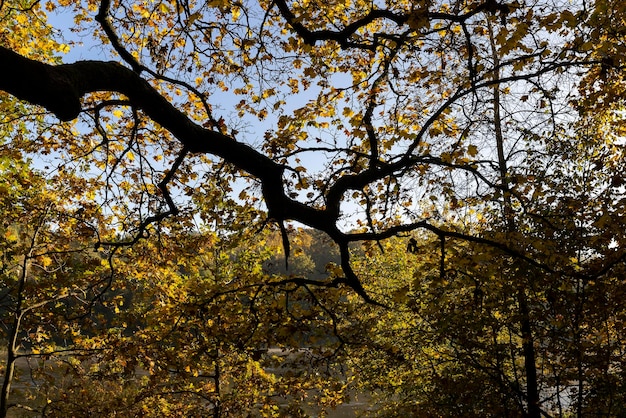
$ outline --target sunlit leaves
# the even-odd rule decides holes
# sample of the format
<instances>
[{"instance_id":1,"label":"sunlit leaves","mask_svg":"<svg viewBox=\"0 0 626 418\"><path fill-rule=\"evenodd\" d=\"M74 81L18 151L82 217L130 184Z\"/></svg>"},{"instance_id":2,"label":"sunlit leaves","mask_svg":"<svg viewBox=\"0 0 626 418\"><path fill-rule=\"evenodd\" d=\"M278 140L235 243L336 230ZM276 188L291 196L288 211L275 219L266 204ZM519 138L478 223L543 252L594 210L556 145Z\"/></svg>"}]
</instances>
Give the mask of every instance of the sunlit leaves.
<instances>
[{"instance_id":1,"label":"sunlit leaves","mask_svg":"<svg viewBox=\"0 0 626 418\"><path fill-rule=\"evenodd\" d=\"M106 338L81 339L81 345L98 347L98 362L95 370L89 361L77 362L73 370L66 370L89 391L75 391L76 386L60 381L49 393L56 410L71 412L73 403L82 399L91 411L111 407L103 403L107 392L123 385L134 395L130 398L117 391L113 403L117 411L147 408L144 415L167 416L174 410L203 415L215 412L215 407L226 408L223 415L234 416L261 410L285 413L285 402L293 412L305 405L316 410L342 402L345 384L327 385L334 380L326 372L316 373L317 364L331 366L332 358L325 359L318 351L319 342L332 342L332 325L319 326L330 319L313 293L294 285L266 286L277 278L271 271L279 264L272 259L281 243L270 234L243 236L218 237L208 231L201 235L162 236L160 241L145 241L124 253L124 257L116 265L116 274L126 279L113 283L115 315L107 321L108 331ZM295 252L291 263L302 264L298 259L302 247L311 252L312 239L305 233L294 235ZM306 274L306 270L296 267L293 272ZM153 250L167 244L168 251Z\"/></svg>"},{"instance_id":2,"label":"sunlit leaves","mask_svg":"<svg viewBox=\"0 0 626 418\"><path fill-rule=\"evenodd\" d=\"M354 1L135 1L78 3L64 0L44 3L2 2L1 45L30 58L57 63L83 41L88 47L82 59L118 60L144 89L174 106L149 110L140 91L119 89L120 80L99 79L89 93L77 82L83 112L67 125L4 96L0 108L5 136L1 150L8 163L36 156L37 169L3 166L3 214L9 222L2 230L4 256L11 260L28 259L37 279L24 295L28 302L44 301L38 321L58 328L80 350L99 350L99 356L69 359L67 372L79 382L46 383L60 416L65 395L76 405L88 403L146 416L151 402L161 414L207 415L221 407L277 415L276 397L303 400L315 381L332 389L318 392L320 404L332 406L345 399L347 380L318 377L306 366L282 375L270 369L309 357L331 369L347 345L354 342L356 381L389 396L381 410L411 411L419 405L427 416L443 404L451 416L477 415L481 399L494 415L507 415L509 402L525 406L523 368L531 363L546 372L540 383L551 388L560 377L583 382L581 366L560 358L595 360L595 353L585 349L596 334L619 335L619 307L613 301L603 324L589 307L619 299L623 238L623 108L624 6L612 0L587 3ZM343 260L329 260L320 273L307 233L290 231L291 219L324 230L341 246ZM75 26L60 39L45 21L45 13L71 13ZM344 284L359 292L360 283L374 297L394 308L384 313L345 292ZM54 349L50 331L32 326L37 355ZM53 314L78 308L87 325L57 321ZM411 234L422 241L406 253L401 236ZM537 359L521 354L535 336ZM270 349L307 348L287 355L269 354ZM59 255L80 248L80 261ZM367 240L362 255L352 241ZM119 395L106 407L109 391ZM596 384L593 367L586 381ZM283 233L267 230L278 223ZM613 340L603 335L601 348ZM97 301L102 311L90 312Z\"/></svg>"}]
</instances>

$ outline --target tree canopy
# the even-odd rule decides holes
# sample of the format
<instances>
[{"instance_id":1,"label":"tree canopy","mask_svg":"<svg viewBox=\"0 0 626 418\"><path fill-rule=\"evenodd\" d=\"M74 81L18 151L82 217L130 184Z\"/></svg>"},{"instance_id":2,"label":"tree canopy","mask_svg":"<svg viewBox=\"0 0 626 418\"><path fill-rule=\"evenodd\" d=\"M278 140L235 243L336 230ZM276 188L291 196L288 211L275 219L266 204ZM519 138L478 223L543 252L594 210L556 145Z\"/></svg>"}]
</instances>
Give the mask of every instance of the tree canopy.
<instances>
[{"instance_id":1,"label":"tree canopy","mask_svg":"<svg viewBox=\"0 0 626 418\"><path fill-rule=\"evenodd\" d=\"M172 196L176 183L185 183L185 168L210 179L220 168L259 187L256 199L262 198L267 219L275 222L296 221L328 233L343 249L345 282L361 292L348 260L347 243L367 239L379 239L422 228L443 236L461 236L465 232L441 226L438 220L451 204L481 207L502 192L516 192L522 185L502 184L493 160L496 156L491 106L493 85L506 96L500 102L509 144L502 150L510 165L525 158L513 145L536 135L555 135L567 118L568 105L582 97L606 108L620 98L623 42L619 32L624 10L610 1L590 4L469 2L435 3L394 2L376 3L200 2L100 2L66 2L4 3L6 31L51 12L73 15L75 39L117 61L81 60L67 64L38 58L26 45L29 38L34 48L54 37L54 29L37 22L49 35L28 31L6 34L19 48L9 43L2 46L1 89L20 99L43 106L62 121L80 121L81 137L52 135L39 138L42 147L97 159L99 166L122 175L133 170L145 183L142 215L135 221L138 236L161 217L178 212L180 204ZM340 221L347 215L355 216L360 228L341 230ZM501 249L520 256L533 258L520 249L500 242ZM191 169L203 155L207 167ZM153 155L162 155L164 160L155 165Z\"/></svg>"},{"instance_id":2,"label":"tree canopy","mask_svg":"<svg viewBox=\"0 0 626 418\"><path fill-rule=\"evenodd\" d=\"M121 406L157 395L156 381L175 369L181 379L168 381L170 391L203 393L184 385L204 374L211 382L205 406L217 416L246 403L269 405L273 393L303 397L309 386L284 387L292 376L270 377L254 358L254 349L302 344L324 348L316 359L338 367L353 366L355 383L396 403L384 411L422 411L415 414L481 415L480 408L469 408L482 395L492 416L534 416L573 408L579 415L610 399L614 406L624 394L600 383L600 376L621 382L621 272L625 262L623 145L626 38L626 5L619 1L317 1L5 0L0 2L0 167L4 183L6 300L15 319L38 309L54 317L52 305L69 309L56 328L81 350L97 350L105 358L125 347L140 360L123 357L102 375L119 377L136 366L152 376L117 398ZM250 399L221 397L220 388L247 384L238 380L243 370L264 382L267 392L249 390ZM120 331L135 321L141 344L124 333L99 336L96 325L106 323ZM322 402L331 405L348 392L339 384ZM16 339L10 343L7 365L13 367L20 353ZM6 320L8 335L22 335L23 322ZM46 194L31 196L24 185L27 178ZM29 280L35 264L50 282ZM211 371L195 369L183 356L211 366ZM186 351L168 351L187 339L194 342ZM326 245L331 253L318 256L312 242ZM85 280L66 285L70 272ZM468 331L462 326L470 313L475 321ZM264 341L261 335L279 332L277 338ZM46 350L27 344L33 355ZM316 320L326 334L315 335ZM485 392L463 391L481 386Z\"/></svg>"}]
</instances>

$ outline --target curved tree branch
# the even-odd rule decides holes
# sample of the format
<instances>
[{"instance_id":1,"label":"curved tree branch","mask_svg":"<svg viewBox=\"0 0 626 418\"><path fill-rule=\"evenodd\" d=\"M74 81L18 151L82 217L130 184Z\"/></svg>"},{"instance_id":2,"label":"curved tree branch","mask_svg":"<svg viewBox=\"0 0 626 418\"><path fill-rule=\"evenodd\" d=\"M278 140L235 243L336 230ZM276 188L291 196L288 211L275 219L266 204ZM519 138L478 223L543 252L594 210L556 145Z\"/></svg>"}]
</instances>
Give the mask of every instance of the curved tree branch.
<instances>
[{"instance_id":1,"label":"curved tree branch","mask_svg":"<svg viewBox=\"0 0 626 418\"><path fill-rule=\"evenodd\" d=\"M275 162L251 147L217 131L206 129L192 121L162 96L144 79L135 72L115 62L83 61L55 66L28 59L0 45L0 61L4 63L0 68L0 89L28 102L43 106L63 121L69 121L77 117L81 111L81 98L90 92L107 91L119 93L127 97L134 107L142 109L146 115L172 133L183 145L186 152L210 154L217 156L260 180L269 218L277 221L294 220L325 232L339 244L348 242L345 234L341 233L336 224L340 216L339 205L343 193L336 194L336 202L328 208L322 209L313 208L288 197L283 187L283 165ZM357 289L362 289L353 273L351 278L348 268L349 284ZM349 267L349 255L346 251L345 265ZM162 218L151 217L152 222Z\"/></svg>"},{"instance_id":2,"label":"curved tree branch","mask_svg":"<svg viewBox=\"0 0 626 418\"><path fill-rule=\"evenodd\" d=\"M362 28L378 20L387 20L393 22L399 26L409 23L411 18L418 12L421 18L431 20L442 20L459 23L463 23L472 17L482 12L486 12L491 14L500 13L504 19L509 12L509 6L496 0L487 0L464 14L452 14L418 9L409 13L397 13L389 10L372 8L368 13L348 24L340 30L331 30L327 29L317 30L310 30L302 23L302 19L294 14L287 4L285 0L275 0L274 2L282 16L305 43L313 45L318 41L336 41L344 50L352 47L375 50L376 45L366 45L352 41L351 38Z\"/></svg>"},{"instance_id":3,"label":"curved tree branch","mask_svg":"<svg viewBox=\"0 0 626 418\"><path fill-rule=\"evenodd\" d=\"M211 154L222 158L242 170L259 179L263 185L263 191L271 218L297 220L324 231L333 230L330 226L337 217L331 217L327 211L310 208L286 196L282 187L282 177L284 166L275 162L251 147L217 131L206 129L192 121L161 95L144 79L133 71L115 62L83 61L55 66L28 59L0 45L0 61L4 62L0 69L0 89L31 103L41 105L53 113L63 122L76 118L81 111L81 98L88 93L100 91L116 92L126 96L134 106L143 110L147 116L173 134L190 153Z\"/></svg>"},{"instance_id":4,"label":"curved tree branch","mask_svg":"<svg viewBox=\"0 0 626 418\"><path fill-rule=\"evenodd\" d=\"M81 61L70 64L52 65L29 59L0 45L0 89L22 100L43 106L63 121L74 120L82 111L81 99L87 94L102 91L113 92L125 97L135 108L140 109L153 121L169 131L189 153L210 154L221 158L238 169L246 172L260 181L269 217L277 222L293 220L327 233L342 249L342 266L346 275L345 282L361 295L369 299L351 268L347 243L361 239L381 239L402 232L423 228L444 236L485 243L497 247L499 243L485 242L479 238L438 230L428 224L414 224L366 234L345 234L336 227L344 194L350 190L361 190L368 184L407 170L419 160L414 151L430 125L449 107L461 98L477 90L495 84L493 80L477 80L469 87L461 87L434 111L405 153L392 163L380 162L374 149L370 152L371 163L368 170L341 176L326 188L326 208L315 208L288 197L285 190L283 174L286 167L244 143L237 141L226 133L200 126L178 109L152 86L137 70L114 62L94 61ZM318 40L346 41L360 27L373 19L385 18L402 23L407 16L401 17L382 11L372 11L364 18L339 31L309 31L289 13L285 1L277 0L276 4L287 20L307 43L313 43ZM547 63L530 74L512 75L497 82L502 82L529 79L574 63ZM445 15L446 19L462 22L480 11L493 12L490 5L500 6L494 0L490 0L464 15ZM363 120L373 149L377 144L376 134L370 125L374 105L373 100ZM527 255L518 255L536 265ZM540 266L548 271L550 266ZM579 61L574 65L585 65ZM496 7L495 11L505 12ZM501 248L510 253L511 249ZM129 65L136 67L131 60Z\"/></svg>"}]
</instances>

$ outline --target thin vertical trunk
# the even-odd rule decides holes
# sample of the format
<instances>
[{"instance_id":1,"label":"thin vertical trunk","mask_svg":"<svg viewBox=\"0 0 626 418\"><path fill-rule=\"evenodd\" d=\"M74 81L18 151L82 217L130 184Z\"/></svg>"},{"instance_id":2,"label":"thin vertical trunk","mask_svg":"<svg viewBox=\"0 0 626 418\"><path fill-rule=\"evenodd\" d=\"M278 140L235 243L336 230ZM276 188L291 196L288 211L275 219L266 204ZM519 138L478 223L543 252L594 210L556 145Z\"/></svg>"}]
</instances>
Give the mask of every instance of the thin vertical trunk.
<instances>
[{"instance_id":1,"label":"thin vertical trunk","mask_svg":"<svg viewBox=\"0 0 626 418\"><path fill-rule=\"evenodd\" d=\"M18 283L17 298L13 316L13 320L9 332L7 346L7 352L5 364L5 374L0 394L0 417L5 418L8 412L11 387L15 371L15 365L18 353L18 339L21 322L24 313L23 306L24 291L27 275L27 269L29 260L29 256L25 256L22 265Z\"/></svg>"},{"instance_id":2,"label":"thin vertical trunk","mask_svg":"<svg viewBox=\"0 0 626 418\"><path fill-rule=\"evenodd\" d=\"M20 269L17 287L16 300L11 327L8 334L7 353L5 364L5 373L0 394L0 418L5 418L8 412L12 381L14 377L16 363L18 356L18 339L21 327L21 323L24 316L29 309L24 307L25 291L26 283L29 273L29 266L35 250L40 232L44 225L49 211L51 207L49 205L36 225L30 240L28 253L24 257Z\"/></svg>"},{"instance_id":3,"label":"thin vertical trunk","mask_svg":"<svg viewBox=\"0 0 626 418\"><path fill-rule=\"evenodd\" d=\"M505 394L507 390L506 378L503 373L502 375L499 375L499 383L502 393L502 398L503 418L508 418L510 415L508 398ZM504 370L503 361L498 349L496 352L496 366L498 371ZM494 325L492 328L492 337L494 346L497 347L498 343L498 333L497 329Z\"/></svg>"},{"instance_id":4,"label":"thin vertical trunk","mask_svg":"<svg viewBox=\"0 0 626 418\"><path fill-rule=\"evenodd\" d=\"M219 345L220 344L216 344L216 350L214 371L215 387L215 394L216 394L213 413L213 418L219 418L222 416L221 401L221 368L220 359L221 353ZM221 328L221 316L217 314L216 321Z\"/></svg>"},{"instance_id":5,"label":"thin vertical trunk","mask_svg":"<svg viewBox=\"0 0 626 418\"><path fill-rule=\"evenodd\" d=\"M537 377L536 360L536 356L534 348L534 343L530 318L525 291L520 287L518 294L520 313L520 325L522 337L522 350L524 358L524 363L526 378L526 385L528 409L528 418L541 418L540 402Z\"/></svg>"},{"instance_id":6,"label":"thin vertical trunk","mask_svg":"<svg viewBox=\"0 0 626 418\"><path fill-rule=\"evenodd\" d=\"M583 414L583 403L584 399L583 392L584 388L583 384L584 380L584 349L582 345L582 330L581 325L583 313L583 302L585 298L585 287L584 282L580 279L578 279L576 289L577 302L574 316L575 332L575 342L577 346L577 357L576 362L578 383L576 401L576 414L577 418L582 418Z\"/></svg>"},{"instance_id":7,"label":"thin vertical trunk","mask_svg":"<svg viewBox=\"0 0 626 418\"><path fill-rule=\"evenodd\" d=\"M216 400L214 404L213 415L214 418L218 418L221 417L220 386L220 382L221 376L220 376L219 353L219 347L217 350L218 355L215 361L215 366L214 370L215 378L215 384Z\"/></svg>"},{"instance_id":8,"label":"thin vertical trunk","mask_svg":"<svg viewBox=\"0 0 626 418\"><path fill-rule=\"evenodd\" d=\"M541 413L536 364L536 355L534 347L534 341L527 297L524 287L520 283L517 295L520 318L520 328L522 340L522 351L524 358L524 366L526 378L527 414L529 418L541 418ZM503 196L503 212L505 225L508 233L516 230L509 186L507 162L504 147L504 140L500 110L501 106L499 84L495 83L493 87L493 100L494 126L497 149L499 173ZM494 39L493 29L488 19L488 25L494 68L493 77L496 82L500 80L499 66L500 64Z\"/></svg>"}]
</instances>

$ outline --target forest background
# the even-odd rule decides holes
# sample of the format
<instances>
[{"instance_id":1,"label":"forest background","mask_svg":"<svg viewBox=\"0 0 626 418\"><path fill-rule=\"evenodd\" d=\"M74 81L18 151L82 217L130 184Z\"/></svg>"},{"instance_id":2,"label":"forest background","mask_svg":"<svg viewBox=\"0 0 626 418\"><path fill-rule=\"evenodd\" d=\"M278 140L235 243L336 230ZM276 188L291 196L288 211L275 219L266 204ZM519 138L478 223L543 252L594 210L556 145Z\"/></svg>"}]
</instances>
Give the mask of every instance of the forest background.
<instances>
[{"instance_id":1,"label":"forest background","mask_svg":"<svg viewBox=\"0 0 626 418\"><path fill-rule=\"evenodd\" d=\"M0 318L3 334L0 416L149 417L303 416L328 414L343 403L357 403L365 416L538 417L624 416L626 412L625 326L624 61L626 54L626 3L613 0L579 1L374 1L0 0L0 276Z\"/></svg>"}]
</instances>

